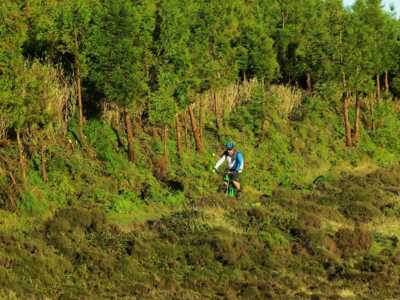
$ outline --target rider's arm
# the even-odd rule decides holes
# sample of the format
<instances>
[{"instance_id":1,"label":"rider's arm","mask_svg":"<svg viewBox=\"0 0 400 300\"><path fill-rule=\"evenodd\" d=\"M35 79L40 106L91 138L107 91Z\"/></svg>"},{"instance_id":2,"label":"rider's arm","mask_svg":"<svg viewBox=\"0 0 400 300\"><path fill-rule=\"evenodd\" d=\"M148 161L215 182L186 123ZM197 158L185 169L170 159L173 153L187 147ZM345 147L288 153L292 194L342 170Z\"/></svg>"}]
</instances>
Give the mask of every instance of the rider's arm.
<instances>
[{"instance_id":1,"label":"rider's arm","mask_svg":"<svg viewBox=\"0 0 400 300\"><path fill-rule=\"evenodd\" d=\"M238 152L237 155L236 160L237 160L235 172L236 171L240 173L242 172L244 165L244 161L243 156L241 152Z\"/></svg>"},{"instance_id":2,"label":"rider's arm","mask_svg":"<svg viewBox=\"0 0 400 300\"><path fill-rule=\"evenodd\" d=\"M219 170L218 169L224 162L226 158L226 155L225 154L221 156L221 157L217 162L214 167L215 170Z\"/></svg>"}]
</instances>

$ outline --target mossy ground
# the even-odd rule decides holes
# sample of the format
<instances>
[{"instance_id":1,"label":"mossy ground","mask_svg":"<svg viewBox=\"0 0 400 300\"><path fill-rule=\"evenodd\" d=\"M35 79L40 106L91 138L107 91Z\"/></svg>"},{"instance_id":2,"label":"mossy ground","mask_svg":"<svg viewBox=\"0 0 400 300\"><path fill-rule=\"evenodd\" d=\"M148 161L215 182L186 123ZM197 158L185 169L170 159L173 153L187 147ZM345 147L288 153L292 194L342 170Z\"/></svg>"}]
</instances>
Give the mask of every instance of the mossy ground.
<instances>
[{"instance_id":1,"label":"mossy ground","mask_svg":"<svg viewBox=\"0 0 400 300\"><path fill-rule=\"evenodd\" d=\"M136 135L137 164L129 164L126 159L126 143L118 144L116 134L111 127L96 120L88 120L85 131L90 147L83 150L73 138L74 127L70 127L71 143L54 142L47 150L49 183L42 182L37 159L33 152L29 157L30 171L27 186L18 200L17 211L0 210L0 298L11 299L239 299L400 299L400 167L396 162L400 149L393 139L392 128L398 128L399 118L384 118L376 132L365 132L358 148L348 149L344 147L340 116L325 107L316 107L311 100L302 105L302 120L290 120L272 113L264 115L269 121L269 129L264 137L257 118L240 119L253 111L261 110L258 101L237 108L237 113L225 122L225 130L216 137L211 117L203 133L207 151L197 156L189 143L183 158L179 160L174 151L174 140L169 141L170 164L161 171L162 142L145 131ZM234 139L245 155L246 170L242 179L245 191L241 200L229 198L215 192L220 179L210 172L220 145L225 139ZM7 190L7 180L0 181L1 200ZM15 148L5 149L10 157L15 156ZM399 115L396 111L385 111L379 115Z\"/></svg>"},{"instance_id":2,"label":"mossy ground","mask_svg":"<svg viewBox=\"0 0 400 300\"><path fill-rule=\"evenodd\" d=\"M93 299L119 298L156 299L374 299L396 299L400 297L400 234L397 217L400 197L387 189L394 183L400 183L400 166L360 176L349 175L340 180L329 182L330 187L318 187L308 190L279 190L267 198L256 198L252 195L245 195L240 201L221 197L208 201L200 199L180 208L164 212L163 217L152 215L128 224L106 216L102 210L95 207L73 206L59 210L45 222L37 223L27 218L17 221L14 214L3 213L0 235L1 250L0 254L2 297L26 297L72 299L82 298ZM357 202L363 209L348 210L348 206L354 202L354 190L365 184ZM330 199L333 188L336 192L335 198Z\"/></svg>"}]
</instances>

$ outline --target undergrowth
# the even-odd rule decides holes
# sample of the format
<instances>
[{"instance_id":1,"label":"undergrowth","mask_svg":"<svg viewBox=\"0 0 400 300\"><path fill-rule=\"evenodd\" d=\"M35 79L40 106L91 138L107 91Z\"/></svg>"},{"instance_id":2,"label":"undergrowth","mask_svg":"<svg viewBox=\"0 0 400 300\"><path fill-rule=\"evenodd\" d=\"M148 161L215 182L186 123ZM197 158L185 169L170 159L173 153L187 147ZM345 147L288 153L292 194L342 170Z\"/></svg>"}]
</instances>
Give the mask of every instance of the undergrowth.
<instances>
[{"instance_id":1,"label":"undergrowth","mask_svg":"<svg viewBox=\"0 0 400 300\"><path fill-rule=\"evenodd\" d=\"M185 153L180 159L176 153L173 129L167 144L169 161L166 165L161 139L146 131L137 131L135 137L136 163L129 163L126 158L126 141L120 139L118 131L110 125L91 118L85 124L86 144L79 141L72 125L67 144L55 141L46 148L48 181L42 179L38 154L33 151L28 156L29 171L26 186L19 192L5 171L0 168L0 245L0 298L120 299L331 299L395 299L400 297L400 233L398 219L400 215L400 178L397 163L400 152L400 142L393 133L400 127L399 115L391 104L377 105L374 111L374 130L363 127L362 137L357 147L345 148L343 141L344 135L341 117L329 102L298 94L296 102L280 101L275 88L269 94L255 88L251 97L224 120L224 128L217 132L212 117L208 116L203 134L206 151L195 154L193 140L188 140ZM245 170L241 178L245 193L240 200L226 198L215 191L221 179L211 172L226 140L233 140L245 156ZM15 145L10 145L1 152L16 161L18 153ZM18 192L20 197L5 200ZM16 173L17 166L9 165Z\"/></svg>"}]
</instances>

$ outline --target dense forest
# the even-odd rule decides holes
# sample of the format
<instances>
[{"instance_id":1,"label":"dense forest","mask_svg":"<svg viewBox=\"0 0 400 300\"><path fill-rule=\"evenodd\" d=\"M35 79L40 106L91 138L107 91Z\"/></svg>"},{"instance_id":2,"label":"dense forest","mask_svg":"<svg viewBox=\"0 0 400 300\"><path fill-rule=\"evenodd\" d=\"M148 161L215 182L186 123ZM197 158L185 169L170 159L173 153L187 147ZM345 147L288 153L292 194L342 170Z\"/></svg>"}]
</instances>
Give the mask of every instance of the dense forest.
<instances>
[{"instance_id":1,"label":"dense forest","mask_svg":"<svg viewBox=\"0 0 400 300\"><path fill-rule=\"evenodd\" d=\"M400 21L394 12L383 9L382 0L357 0L353 6L345 8L341 0L120 0L116 1L88 0L43 1L39 0L2 0L0 9L0 298L12 299L226 299L400 299L400 176L398 164L400 151ZM245 155L244 194L240 202L215 192L221 178L210 173L226 141L234 141Z\"/></svg>"}]
</instances>

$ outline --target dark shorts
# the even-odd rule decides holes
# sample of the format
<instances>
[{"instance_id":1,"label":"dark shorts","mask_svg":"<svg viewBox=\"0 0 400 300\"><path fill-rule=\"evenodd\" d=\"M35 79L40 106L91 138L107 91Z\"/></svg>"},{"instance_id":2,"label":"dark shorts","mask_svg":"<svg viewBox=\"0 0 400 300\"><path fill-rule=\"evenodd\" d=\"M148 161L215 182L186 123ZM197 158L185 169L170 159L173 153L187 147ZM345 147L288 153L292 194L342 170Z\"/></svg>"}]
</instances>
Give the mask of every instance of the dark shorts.
<instances>
[{"instance_id":1,"label":"dark shorts","mask_svg":"<svg viewBox=\"0 0 400 300\"><path fill-rule=\"evenodd\" d=\"M240 178L238 177L240 177L240 173L236 172L232 172L230 175L231 180L234 181L239 182Z\"/></svg>"}]
</instances>

